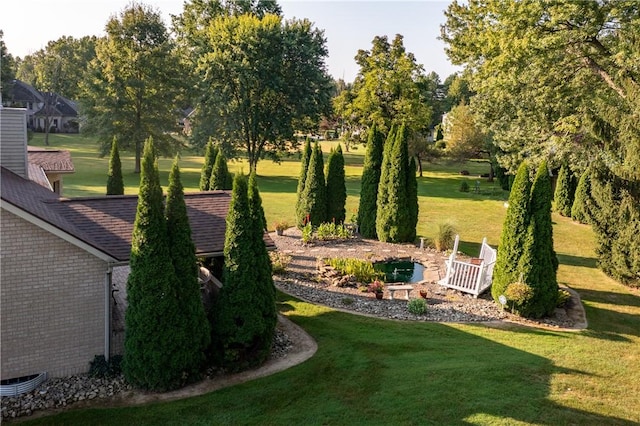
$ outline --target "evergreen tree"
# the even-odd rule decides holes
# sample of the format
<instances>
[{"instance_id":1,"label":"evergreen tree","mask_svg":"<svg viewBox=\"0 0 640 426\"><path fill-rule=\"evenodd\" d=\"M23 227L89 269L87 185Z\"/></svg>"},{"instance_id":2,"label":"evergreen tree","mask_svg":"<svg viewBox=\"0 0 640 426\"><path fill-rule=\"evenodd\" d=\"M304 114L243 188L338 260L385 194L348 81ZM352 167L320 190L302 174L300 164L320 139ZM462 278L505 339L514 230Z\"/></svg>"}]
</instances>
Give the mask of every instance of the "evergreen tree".
<instances>
[{"instance_id":1,"label":"evergreen tree","mask_svg":"<svg viewBox=\"0 0 640 426\"><path fill-rule=\"evenodd\" d=\"M394 124L387 136L384 146L382 159L380 181L379 180L376 213L376 233L380 241L389 241L390 222L388 217L389 193L389 189L391 169L391 159L397 131Z\"/></svg>"},{"instance_id":2,"label":"evergreen tree","mask_svg":"<svg viewBox=\"0 0 640 426\"><path fill-rule=\"evenodd\" d=\"M210 189L210 182L212 170L214 165L219 151L217 146L213 142L210 137L205 150L204 162L202 167L199 188L202 191L206 191Z\"/></svg>"},{"instance_id":3,"label":"evergreen tree","mask_svg":"<svg viewBox=\"0 0 640 426\"><path fill-rule=\"evenodd\" d=\"M571 211L574 199L575 189L573 176L570 169L566 165L562 165L558 175L554 197L556 211L563 216L567 217L571 217Z\"/></svg>"},{"instance_id":4,"label":"evergreen tree","mask_svg":"<svg viewBox=\"0 0 640 426\"><path fill-rule=\"evenodd\" d=\"M184 190L181 182L178 161L176 156L169 177L169 184L165 212L167 224L167 232L171 258L177 279L173 291L179 311L174 327L178 330L170 337L180 343L177 347L178 352L172 354L178 370L184 372L187 380L197 378L205 360L205 351L208 347L210 342L210 329L202 301L198 279L198 267L195 248L191 235L191 230L184 197Z\"/></svg>"},{"instance_id":5,"label":"evergreen tree","mask_svg":"<svg viewBox=\"0 0 640 426\"><path fill-rule=\"evenodd\" d=\"M209 190L228 190L232 189L233 180L232 176L228 170L226 158L223 152L219 149L214 165L212 169L211 174L209 185Z\"/></svg>"},{"instance_id":6,"label":"evergreen tree","mask_svg":"<svg viewBox=\"0 0 640 426\"><path fill-rule=\"evenodd\" d=\"M556 307L558 292L558 287L556 275L557 265L557 259L553 246L553 233L551 215L552 188L546 161L543 161L538 169L535 179L531 188L530 211L530 220L527 231L519 268L522 275L522 281L533 289L533 295L524 305L521 310L521 315L537 318L551 314Z\"/></svg>"},{"instance_id":7,"label":"evergreen tree","mask_svg":"<svg viewBox=\"0 0 640 426\"><path fill-rule=\"evenodd\" d=\"M580 178L576 189L575 196L571 211L571 215L572 219L581 223L586 224L590 223L590 209L592 204L591 195L590 172L589 170L585 170L582 174Z\"/></svg>"},{"instance_id":8,"label":"evergreen tree","mask_svg":"<svg viewBox=\"0 0 640 426\"><path fill-rule=\"evenodd\" d=\"M133 229L130 262L131 271L127 283L127 297L128 305L125 317L126 331L123 371L128 382L141 388L153 390L165 390L179 387L183 382L184 362L174 355L182 352L183 341L174 337L182 334L177 326L182 310L175 295L176 277L169 249L164 211L162 189L160 185L153 141L150 137L145 143L136 216Z\"/></svg>"},{"instance_id":9,"label":"evergreen tree","mask_svg":"<svg viewBox=\"0 0 640 426\"><path fill-rule=\"evenodd\" d=\"M121 165L121 159L120 161L118 146L116 137L114 137L112 141L111 153L110 154L107 187L107 191L106 195L124 195L124 184Z\"/></svg>"},{"instance_id":10,"label":"evergreen tree","mask_svg":"<svg viewBox=\"0 0 640 426\"><path fill-rule=\"evenodd\" d=\"M302 155L300 172L298 180L296 205L295 207L297 226L298 228L302 228L305 223L307 212L301 207L307 204L302 198L305 186L306 178L312 150L309 138L307 138Z\"/></svg>"},{"instance_id":11,"label":"evergreen tree","mask_svg":"<svg viewBox=\"0 0 640 426\"><path fill-rule=\"evenodd\" d=\"M315 142L309 163L308 172L305 181L305 188L302 195L300 208L306 218L307 216L315 228L322 223L327 221L327 202L326 187L324 175L324 167L322 150L317 142Z\"/></svg>"},{"instance_id":12,"label":"evergreen tree","mask_svg":"<svg viewBox=\"0 0 640 426\"><path fill-rule=\"evenodd\" d=\"M407 183L407 206L409 214L408 223L408 232L406 241L415 241L416 237L416 231L419 213L418 196L418 188L416 174L416 163L414 157L411 157L408 170Z\"/></svg>"},{"instance_id":13,"label":"evergreen tree","mask_svg":"<svg viewBox=\"0 0 640 426\"><path fill-rule=\"evenodd\" d=\"M376 124L374 122L369 131L367 146L367 150L365 156L361 182L361 187L357 222L361 236L365 238L376 238L376 221L378 190L380 179L383 155L384 135L378 131Z\"/></svg>"},{"instance_id":14,"label":"evergreen tree","mask_svg":"<svg viewBox=\"0 0 640 426\"><path fill-rule=\"evenodd\" d=\"M217 300L213 323L212 338L214 345L214 353L219 363L228 370L238 370L257 365L266 359L269 353L275 325L275 313L274 292L265 281L264 263L255 246L259 246L256 235L261 224L259 220L252 221L252 211L248 197L247 178L239 173L234 180L232 196L226 221L225 243L224 250L225 262L223 272L224 285ZM264 233L260 232L260 242ZM254 218L257 212L253 210Z\"/></svg>"},{"instance_id":15,"label":"evergreen tree","mask_svg":"<svg viewBox=\"0 0 640 426\"><path fill-rule=\"evenodd\" d=\"M263 233L267 228L267 224L262 203L261 197L259 193L256 173L252 172L249 177L248 186L248 193L249 201L252 213L255 217L255 220L258 220Z\"/></svg>"},{"instance_id":16,"label":"evergreen tree","mask_svg":"<svg viewBox=\"0 0 640 426\"><path fill-rule=\"evenodd\" d=\"M520 271L518 267L521 259L530 219L529 204L531 189L531 183L529 177L529 168L526 162L522 162L517 173L510 193L506 215L502 229L496 262L494 268L492 285L491 289L494 300L499 302L499 296L504 294L508 285L519 280Z\"/></svg>"},{"instance_id":17,"label":"evergreen tree","mask_svg":"<svg viewBox=\"0 0 640 426\"><path fill-rule=\"evenodd\" d=\"M327 163L326 190L327 198L327 219L336 223L344 223L346 214L345 206L347 197L345 180L344 159L341 146L338 144L337 148L330 153Z\"/></svg>"}]
</instances>

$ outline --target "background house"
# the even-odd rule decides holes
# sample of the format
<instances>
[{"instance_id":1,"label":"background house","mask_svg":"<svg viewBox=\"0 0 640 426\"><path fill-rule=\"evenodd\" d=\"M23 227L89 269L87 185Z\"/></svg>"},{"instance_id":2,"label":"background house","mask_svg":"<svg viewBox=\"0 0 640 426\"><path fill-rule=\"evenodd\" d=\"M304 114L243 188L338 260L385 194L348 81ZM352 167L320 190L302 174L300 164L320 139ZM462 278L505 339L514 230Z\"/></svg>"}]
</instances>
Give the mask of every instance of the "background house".
<instances>
[{"instance_id":1,"label":"background house","mask_svg":"<svg viewBox=\"0 0 640 426\"><path fill-rule=\"evenodd\" d=\"M137 205L137 196L88 197L72 199L61 198L48 188L29 179L26 139L26 109L0 108L0 130L1 161L0 192L0 262L0 380L6 380L45 372L54 377L86 372L95 355L109 356L122 351L123 329L114 330L112 312L123 307L114 303L113 271L128 264L133 226ZM225 222L231 194L225 190L184 195L198 257L223 257ZM265 239L270 247L274 245L266 233Z\"/></svg>"}]
</instances>

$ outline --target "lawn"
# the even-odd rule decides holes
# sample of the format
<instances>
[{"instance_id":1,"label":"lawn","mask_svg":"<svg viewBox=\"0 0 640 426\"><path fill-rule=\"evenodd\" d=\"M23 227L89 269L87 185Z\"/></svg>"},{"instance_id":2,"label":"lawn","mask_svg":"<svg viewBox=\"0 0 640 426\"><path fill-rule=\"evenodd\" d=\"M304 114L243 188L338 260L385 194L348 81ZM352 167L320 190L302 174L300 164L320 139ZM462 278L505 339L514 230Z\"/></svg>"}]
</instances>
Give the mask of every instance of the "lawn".
<instances>
[{"instance_id":1,"label":"lawn","mask_svg":"<svg viewBox=\"0 0 640 426\"><path fill-rule=\"evenodd\" d=\"M429 424L636 424L640 422L640 293L619 284L597 270L591 229L554 214L554 240L560 263L557 279L580 292L587 314L589 329L577 332L550 331L519 326L491 327L484 325L423 323L392 321L357 316L305 303L279 293L279 310L310 333L318 341L318 353L307 362L272 376L186 400L127 408L77 410L36 420L34 424ZM461 165L425 164L425 175L419 179L420 211L418 234L429 239L434 236L438 224L449 220L459 228L465 251L476 251L483 236L487 236L490 244L497 245L505 208L506 195L482 178L460 176ZM299 163L296 156L277 165L265 160L258 165L259 183L268 222L283 218L292 222ZM108 159L96 159L95 146L89 139L54 134L53 144L72 151L77 174L65 178L65 195L103 194ZM363 149L347 153L348 218L357 206ZM182 155L184 184L187 189L196 189L202 157ZM135 193L137 177L130 172L133 163L127 153L121 153L127 177L128 193ZM457 190L462 179L468 179L472 190L480 179L480 192L461 193ZM463 166L474 175L486 171L487 164L470 163ZM170 160L161 160L162 178L165 186ZM231 163L231 171L249 170L245 162Z\"/></svg>"}]
</instances>

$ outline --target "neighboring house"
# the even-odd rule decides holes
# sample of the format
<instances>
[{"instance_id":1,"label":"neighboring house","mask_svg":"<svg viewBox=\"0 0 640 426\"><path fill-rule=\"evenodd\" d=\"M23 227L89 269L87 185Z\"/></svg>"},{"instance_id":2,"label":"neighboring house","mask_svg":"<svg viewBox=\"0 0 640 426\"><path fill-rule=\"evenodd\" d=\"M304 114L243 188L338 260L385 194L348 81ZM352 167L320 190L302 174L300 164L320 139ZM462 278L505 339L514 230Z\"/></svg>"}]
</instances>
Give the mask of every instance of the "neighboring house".
<instances>
[{"instance_id":1,"label":"neighboring house","mask_svg":"<svg viewBox=\"0 0 640 426\"><path fill-rule=\"evenodd\" d=\"M63 175L70 174L75 172L70 152L65 150L50 149L28 146L27 151L29 174L29 179L37 182L61 196L63 193Z\"/></svg>"},{"instance_id":2,"label":"neighboring house","mask_svg":"<svg viewBox=\"0 0 640 426\"><path fill-rule=\"evenodd\" d=\"M5 108L0 110L0 144L2 148L0 186L0 281L0 380L6 380L47 372L50 378L86 372L95 355L111 356L122 351L122 330L112 331L112 312L117 310L114 301L112 276L114 269L128 264L133 226L137 205L137 196L111 196L65 199L28 178L26 139L26 110ZM197 254L201 257L223 257L225 221L231 196L228 191L213 191L184 195ZM8 132L22 123L22 136ZM266 245L273 247L273 241L265 234Z\"/></svg>"},{"instance_id":3,"label":"neighboring house","mask_svg":"<svg viewBox=\"0 0 640 426\"><path fill-rule=\"evenodd\" d=\"M6 103L13 107L19 107L27 109L27 125L29 129L36 131L44 131L47 121L51 131L61 133L78 133L79 129L78 114L78 109L76 103L58 94L44 92L40 92L30 85L19 80L14 80L9 91L9 95Z\"/></svg>"}]
</instances>

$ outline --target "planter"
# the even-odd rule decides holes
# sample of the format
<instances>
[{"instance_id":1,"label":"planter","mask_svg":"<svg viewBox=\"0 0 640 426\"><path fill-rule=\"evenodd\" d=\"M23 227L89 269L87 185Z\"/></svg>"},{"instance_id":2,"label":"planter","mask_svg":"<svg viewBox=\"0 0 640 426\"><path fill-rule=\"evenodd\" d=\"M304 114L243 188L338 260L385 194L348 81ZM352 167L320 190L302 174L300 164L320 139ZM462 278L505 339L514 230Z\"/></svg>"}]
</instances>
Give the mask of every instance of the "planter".
<instances>
[{"instance_id":1,"label":"planter","mask_svg":"<svg viewBox=\"0 0 640 426\"><path fill-rule=\"evenodd\" d=\"M381 292L377 293L375 293L375 295L376 299L381 300L383 299L383 293Z\"/></svg>"},{"instance_id":2,"label":"planter","mask_svg":"<svg viewBox=\"0 0 640 426\"><path fill-rule=\"evenodd\" d=\"M283 230L281 229L276 229L276 235L281 236L283 235Z\"/></svg>"}]
</instances>

